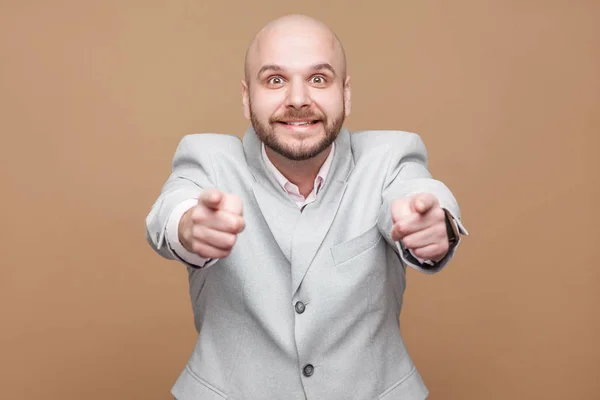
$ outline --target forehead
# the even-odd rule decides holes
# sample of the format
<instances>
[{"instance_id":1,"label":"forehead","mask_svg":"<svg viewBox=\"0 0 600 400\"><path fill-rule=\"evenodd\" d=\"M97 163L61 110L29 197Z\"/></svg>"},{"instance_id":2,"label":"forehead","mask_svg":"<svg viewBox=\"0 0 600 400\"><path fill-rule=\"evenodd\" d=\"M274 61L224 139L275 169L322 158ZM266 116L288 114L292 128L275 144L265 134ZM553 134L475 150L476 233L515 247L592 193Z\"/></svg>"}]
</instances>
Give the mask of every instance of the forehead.
<instances>
[{"instance_id":1,"label":"forehead","mask_svg":"<svg viewBox=\"0 0 600 400\"><path fill-rule=\"evenodd\" d=\"M288 70L302 71L315 65L326 63L331 64L338 74L343 69L342 62L342 54L331 34L323 30L292 30L274 29L264 33L257 41L255 50L250 67L254 76L263 65L276 65Z\"/></svg>"}]
</instances>

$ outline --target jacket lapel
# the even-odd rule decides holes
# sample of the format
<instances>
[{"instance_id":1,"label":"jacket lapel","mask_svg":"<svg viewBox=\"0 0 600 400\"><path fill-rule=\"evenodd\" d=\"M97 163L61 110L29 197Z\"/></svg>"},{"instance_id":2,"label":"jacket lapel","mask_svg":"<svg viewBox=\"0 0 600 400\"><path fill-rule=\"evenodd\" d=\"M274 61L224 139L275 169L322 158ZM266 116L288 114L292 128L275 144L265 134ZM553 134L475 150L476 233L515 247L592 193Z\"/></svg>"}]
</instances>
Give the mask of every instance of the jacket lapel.
<instances>
[{"instance_id":1,"label":"jacket lapel","mask_svg":"<svg viewBox=\"0 0 600 400\"><path fill-rule=\"evenodd\" d=\"M277 244L286 258L291 262L291 247L292 235L299 217L300 217L300 210L296 204L283 190L272 175L267 169L262 159L261 150L261 143L253 129L249 128L243 139L243 144L248 164L255 179L253 186L253 193L264 219L270 230L272 238Z\"/></svg>"},{"instance_id":2,"label":"jacket lapel","mask_svg":"<svg viewBox=\"0 0 600 400\"><path fill-rule=\"evenodd\" d=\"M267 169L262 159L261 150L261 143L253 129L249 128L243 139L244 150L246 155L248 164L256 180L253 187L254 195L258 205L275 241L292 266L292 295L296 292L308 270L328 231L336 215L347 186L347 179L354 165L350 144L350 133L343 127L336 140L336 149L330 170L323 186L313 203L306 206L302 212L297 205L281 187Z\"/></svg>"},{"instance_id":3,"label":"jacket lapel","mask_svg":"<svg viewBox=\"0 0 600 400\"><path fill-rule=\"evenodd\" d=\"M337 181L327 183L330 190L322 194L321 198L317 202L307 205L299 219L294 230L292 241L291 263L292 267L292 296L295 294L308 270L328 231L336 215L347 185L345 182Z\"/></svg>"},{"instance_id":4,"label":"jacket lapel","mask_svg":"<svg viewBox=\"0 0 600 400\"><path fill-rule=\"evenodd\" d=\"M291 256L292 236L300 216L300 210L296 204L285 202L275 196L268 190L263 187L260 183L256 182L253 188L254 195L263 217L268 226L273 239L289 262L291 262Z\"/></svg>"},{"instance_id":5,"label":"jacket lapel","mask_svg":"<svg viewBox=\"0 0 600 400\"><path fill-rule=\"evenodd\" d=\"M292 251L291 255L292 269L292 296L295 294L322 244L332 224L337 213L347 186L347 179L354 165L350 144L349 132L343 128L336 140L336 148L332 165L323 187L314 202L306 206L299 218L294 230L292 241Z\"/></svg>"}]
</instances>

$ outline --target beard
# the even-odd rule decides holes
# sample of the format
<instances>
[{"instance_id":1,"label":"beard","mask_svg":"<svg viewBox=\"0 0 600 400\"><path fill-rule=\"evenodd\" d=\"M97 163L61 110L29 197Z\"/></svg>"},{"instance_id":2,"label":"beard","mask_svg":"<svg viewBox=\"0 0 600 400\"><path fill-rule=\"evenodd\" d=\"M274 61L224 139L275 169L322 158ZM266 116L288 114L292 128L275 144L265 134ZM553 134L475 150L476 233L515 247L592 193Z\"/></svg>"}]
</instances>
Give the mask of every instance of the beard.
<instances>
[{"instance_id":1,"label":"beard","mask_svg":"<svg viewBox=\"0 0 600 400\"><path fill-rule=\"evenodd\" d=\"M252 125L259 139L268 147L277 153L288 159L295 161L302 161L310 159L316 156L325 150L335 141L342 127L345 117L345 106L340 113L331 120L321 113L316 113L311 110L296 110L290 109L281 115L272 116L266 123L258 119L252 109L251 103L249 108ZM325 131L325 135L316 143L312 144L308 143L304 140L294 140L294 143L287 143L275 133L275 124L285 120L306 120L319 121L322 125Z\"/></svg>"}]
</instances>

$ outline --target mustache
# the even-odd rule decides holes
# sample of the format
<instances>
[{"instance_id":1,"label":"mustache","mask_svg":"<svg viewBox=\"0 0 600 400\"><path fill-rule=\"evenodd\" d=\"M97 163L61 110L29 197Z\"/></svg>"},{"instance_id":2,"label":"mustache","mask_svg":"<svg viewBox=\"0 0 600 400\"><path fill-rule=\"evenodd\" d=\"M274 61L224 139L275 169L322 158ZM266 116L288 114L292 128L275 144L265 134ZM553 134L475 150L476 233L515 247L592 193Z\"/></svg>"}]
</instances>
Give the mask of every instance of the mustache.
<instances>
[{"instance_id":1,"label":"mustache","mask_svg":"<svg viewBox=\"0 0 600 400\"><path fill-rule=\"evenodd\" d=\"M289 110L284 113L280 115L276 115L270 118L270 122L273 123L282 121L293 120L325 120L325 116L319 113L315 113L314 111L310 110Z\"/></svg>"}]
</instances>

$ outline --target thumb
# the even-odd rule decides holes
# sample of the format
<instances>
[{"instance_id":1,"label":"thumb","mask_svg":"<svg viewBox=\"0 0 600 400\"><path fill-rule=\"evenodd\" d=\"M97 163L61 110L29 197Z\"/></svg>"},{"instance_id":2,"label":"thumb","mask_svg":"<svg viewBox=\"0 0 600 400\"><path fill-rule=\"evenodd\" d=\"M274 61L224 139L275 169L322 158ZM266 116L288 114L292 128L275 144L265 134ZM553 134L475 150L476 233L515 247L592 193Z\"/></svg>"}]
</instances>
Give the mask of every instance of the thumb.
<instances>
[{"instance_id":1,"label":"thumb","mask_svg":"<svg viewBox=\"0 0 600 400\"><path fill-rule=\"evenodd\" d=\"M431 194L420 194L412 197L411 202L411 209L415 212L422 214L426 213L436 206L438 202L436 197Z\"/></svg>"},{"instance_id":2,"label":"thumb","mask_svg":"<svg viewBox=\"0 0 600 400\"><path fill-rule=\"evenodd\" d=\"M198 204L203 205L208 208L214 210L218 210L220 207L224 197L222 192L217 189L207 189L202 191L198 199Z\"/></svg>"}]
</instances>

